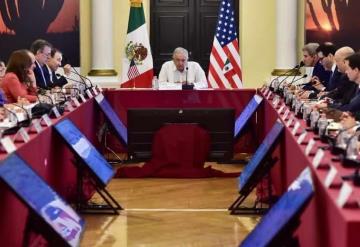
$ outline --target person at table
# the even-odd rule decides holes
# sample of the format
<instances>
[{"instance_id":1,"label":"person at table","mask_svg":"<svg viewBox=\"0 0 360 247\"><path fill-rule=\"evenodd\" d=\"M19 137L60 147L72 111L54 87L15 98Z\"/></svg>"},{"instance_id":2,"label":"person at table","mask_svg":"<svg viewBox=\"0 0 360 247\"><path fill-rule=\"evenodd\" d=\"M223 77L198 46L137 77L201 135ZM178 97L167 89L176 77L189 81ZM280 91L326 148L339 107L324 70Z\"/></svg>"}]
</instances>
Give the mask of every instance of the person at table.
<instances>
[{"instance_id":1,"label":"person at table","mask_svg":"<svg viewBox=\"0 0 360 247\"><path fill-rule=\"evenodd\" d=\"M332 90L323 95L324 101L319 102L316 108L324 108L329 106L335 108L348 104L355 95L357 90L358 86L355 82L349 80L346 74L347 66L345 60L347 57L355 53L351 47L342 47L336 51L334 58L335 60L337 70L339 75L332 80L337 86ZM328 106L327 99L329 99L334 102Z\"/></svg>"},{"instance_id":2,"label":"person at table","mask_svg":"<svg viewBox=\"0 0 360 247\"><path fill-rule=\"evenodd\" d=\"M45 78L49 78L48 82L48 87L54 88L55 87L61 87L67 84L68 82L64 76L59 76L58 78L56 71L61 67L62 61L63 58L62 53L59 49L55 48L52 48L50 57L46 64L46 69L44 70ZM68 76L70 75L71 67L68 63L63 67L64 73L67 77Z\"/></svg>"},{"instance_id":3,"label":"person at table","mask_svg":"<svg viewBox=\"0 0 360 247\"><path fill-rule=\"evenodd\" d=\"M4 61L0 59L0 82L1 82L5 74L6 68L5 62Z\"/></svg>"},{"instance_id":4,"label":"person at table","mask_svg":"<svg viewBox=\"0 0 360 247\"><path fill-rule=\"evenodd\" d=\"M332 57L336 50L335 46L331 42L327 42L321 45L317 43L309 43L304 46L302 50L303 52L303 61L306 67L313 67L312 76L309 82L303 86L301 93L298 96L303 99L312 98L316 97L319 92L325 91L330 78L332 65L329 64L332 62L328 57ZM326 59L323 61L326 62L325 67L323 63L322 59Z\"/></svg>"},{"instance_id":5,"label":"person at table","mask_svg":"<svg viewBox=\"0 0 360 247\"><path fill-rule=\"evenodd\" d=\"M28 50L17 50L13 52L10 56L7 67L5 75L0 85L6 97L8 103L15 103L21 100L25 100L31 102L37 101L36 92L37 94L36 81L35 76L33 70L35 66L35 58L33 54Z\"/></svg>"},{"instance_id":6,"label":"person at table","mask_svg":"<svg viewBox=\"0 0 360 247\"><path fill-rule=\"evenodd\" d=\"M356 53L352 55L351 55L345 59L345 62L347 66L346 73L346 74L350 81L352 81L357 84L356 90L354 96L350 101L349 103L336 108L342 111L356 112L360 112L360 53Z\"/></svg>"},{"instance_id":7,"label":"person at table","mask_svg":"<svg viewBox=\"0 0 360 247\"><path fill-rule=\"evenodd\" d=\"M37 39L32 43L31 47L31 51L35 56L36 61L35 62L34 75L35 73L36 82L38 87L46 89L52 86L51 85L50 79L48 73L46 73L46 64L51 56L51 52L52 46L50 43L45 40L41 39Z\"/></svg>"},{"instance_id":8,"label":"person at table","mask_svg":"<svg viewBox=\"0 0 360 247\"><path fill-rule=\"evenodd\" d=\"M173 53L172 60L164 63L159 74L159 84L160 88L174 88L181 89L181 85L186 83L190 84L194 84L195 89L207 88L208 86L206 77L205 73L198 62L188 61L188 51L181 47L177 47Z\"/></svg>"}]
</instances>

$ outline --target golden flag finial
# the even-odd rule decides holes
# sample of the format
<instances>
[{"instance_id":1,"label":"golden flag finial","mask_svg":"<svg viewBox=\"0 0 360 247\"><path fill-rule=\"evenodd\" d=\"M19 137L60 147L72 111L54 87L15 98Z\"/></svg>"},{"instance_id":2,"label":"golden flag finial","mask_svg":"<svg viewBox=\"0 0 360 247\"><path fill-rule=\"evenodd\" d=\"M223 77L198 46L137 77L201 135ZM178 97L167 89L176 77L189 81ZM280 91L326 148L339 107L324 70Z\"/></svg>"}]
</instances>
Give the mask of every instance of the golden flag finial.
<instances>
[{"instance_id":1,"label":"golden flag finial","mask_svg":"<svg viewBox=\"0 0 360 247\"><path fill-rule=\"evenodd\" d=\"M132 7L141 7L142 3L142 0L130 0L131 6Z\"/></svg>"}]
</instances>

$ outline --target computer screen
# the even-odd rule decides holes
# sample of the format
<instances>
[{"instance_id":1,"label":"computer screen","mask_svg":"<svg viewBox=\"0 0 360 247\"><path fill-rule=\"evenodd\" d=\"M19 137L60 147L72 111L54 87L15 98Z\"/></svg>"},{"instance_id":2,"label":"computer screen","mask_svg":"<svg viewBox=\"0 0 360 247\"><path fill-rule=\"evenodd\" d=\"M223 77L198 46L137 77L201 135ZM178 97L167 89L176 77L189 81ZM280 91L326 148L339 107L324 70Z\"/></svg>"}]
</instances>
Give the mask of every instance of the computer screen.
<instances>
[{"instance_id":1,"label":"computer screen","mask_svg":"<svg viewBox=\"0 0 360 247\"><path fill-rule=\"evenodd\" d=\"M211 140L210 145L210 149L209 160L225 161L231 159L233 155L233 146L234 140L233 136L234 130L234 109L220 108L135 108L133 109L128 109L127 115L128 125L128 148L129 154L139 160L147 160L151 158L152 144L154 134L163 126L167 124L178 123L188 123L197 124L204 129L208 131Z\"/></svg>"},{"instance_id":2,"label":"computer screen","mask_svg":"<svg viewBox=\"0 0 360 247\"><path fill-rule=\"evenodd\" d=\"M263 216L260 222L241 244L240 247L261 246L265 246L274 245L274 241L281 239L281 234L286 234L286 237L291 237L287 231L288 229L296 230L291 228L292 221L297 220L304 209L309 202L314 193L314 191L310 168L306 168L294 182L289 186L288 190L271 208L265 216Z\"/></svg>"},{"instance_id":3,"label":"computer screen","mask_svg":"<svg viewBox=\"0 0 360 247\"><path fill-rule=\"evenodd\" d=\"M280 120L277 120L270 131L266 136L265 138L254 154L251 159L245 167L238 178L239 182L239 188L240 192L250 181L251 183L251 179L255 174L256 176L256 170L261 166L264 159L276 141L282 131L284 127L284 126Z\"/></svg>"},{"instance_id":4,"label":"computer screen","mask_svg":"<svg viewBox=\"0 0 360 247\"><path fill-rule=\"evenodd\" d=\"M235 138L238 137L238 136L244 127L251 117L258 107L262 101L263 99L262 97L258 95L254 95L250 102L249 102L245 108L236 120L235 119L234 136Z\"/></svg>"},{"instance_id":5,"label":"computer screen","mask_svg":"<svg viewBox=\"0 0 360 247\"><path fill-rule=\"evenodd\" d=\"M127 145L128 141L127 140L127 129L126 127L119 118L102 93L95 97L96 101L101 109L105 115L106 118L115 132L120 141L124 144Z\"/></svg>"},{"instance_id":6,"label":"computer screen","mask_svg":"<svg viewBox=\"0 0 360 247\"><path fill-rule=\"evenodd\" d=\"M70 147L81 159L84 163L90 170L99 180L104 187L111 180L115 173L113 169L109 163L105 159L80 131L70 120L65 119L55 125L55 129L66 142Z\"/></svg>"},{"instance_id":7,"label":"computer screen","mask_svg":"<svg viewBox=\"0 0 360 247\"><path fill-rule=\"evenodd\" d=\"M53 229L63 240L71 246L79 246L81 236L84 229L84 221L59 195L39 176L18 156L14 153L0 163L0 177L16 194L19 198Z\"/></svg>"}]
</instances>

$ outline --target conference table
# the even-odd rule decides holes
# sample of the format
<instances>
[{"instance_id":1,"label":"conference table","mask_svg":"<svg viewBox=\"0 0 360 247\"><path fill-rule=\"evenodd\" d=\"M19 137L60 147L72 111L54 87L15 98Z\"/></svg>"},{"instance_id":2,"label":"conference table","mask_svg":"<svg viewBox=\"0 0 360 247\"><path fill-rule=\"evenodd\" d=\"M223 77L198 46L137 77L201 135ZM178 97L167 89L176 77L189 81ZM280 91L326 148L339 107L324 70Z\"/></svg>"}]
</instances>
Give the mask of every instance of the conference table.
<instances>
[{"instance_id":1,"label":"conference table","mask_svg":"<svg viewBox=\"0 0 360 247\"><path fill-rule=\"evenodd\" d=\"M280 195L286 190L288 185L296 178L305 167L311 167L315 189L315 195L301 217L301 224L297 232L301 246L358 246L358 235L360 231L360 209L353 207L340 208L336 203L339 192L339 185L328 188L324 185L324 181L329 171L325 169L315 169L312 164L313 156L304 155L305 146L297 143L297 135L292 134L293 126L288 126L285 130L278 145L273 154L281 158L271 171L272 182L276 193ZM256 90L215 90L167 91L128 89L126 90L109 90L104 93L113 108L125 125L127 124L127 109L137 108L234 108L237 117L256 92ZM77 171L72 162L73 155L56 132L52 126L44 128L42 132L38 134L32 133L30 142L24 143L16 143L18 154L56 191L69 202L74 202L76 198ZM27 208L7 187L4 183L0 182L0 242L2 246L21 246L24 239L24 233L29 213ZM53 125L65 118L70 119L97 148L102 149L96 135L104 120L103 116L94 99L89 99L71 112L66 112L62 117L52 120ZM265 99L259 108L256 116L251 118L252 122L248 131L256 141L246 145L242 139L247 138L246 134L235 143L235 152L249 151L253 152L255 147L259 144L277 119L283 117L273 105L271 99ZM339 162L331 161L332 165L336 167L340 175L353 173L353 169L343 168ZM359 189L354 187L354 191L349 200L358 201ZM327 151L323 163L330 163L332 155ZM88 200L93 191L91 187L84 193ZM301 125L300 130L305 129L305 121L297 120ZM5 160L8 154L0 153L0 159ZM316 140L316 147L325 145ZM313 138L315 134L309 133L307 139ZM119 143L119 149L127 150Z\"/></svg>"},{"instance_id":2,"label":"conference table","mask_svg":"<svg viewBox=\"0 0 360 247\"><path fill-rule=\"evenodd\" d=\"M238 116L255 93L255 90L223 90L171 91L139 90L135 89L133 90L123 90L109 91L103 92L124 124L127 125L127 109L132 108L152 108L156 107L163 108L234 108ZM52 125L49 127L44 127L40 133L30 133L30 141L26 143L22 142L16 142L17 154L21 157L61 196L66 200L71 203L76 201L77 170L72 162L73 155L65 143L56 132ZM27 208L1 180L0 183L0 246L22 246L25 237L25 233L29 212ZM93 98L84 103L70 112L66 112L61 118L51 120L53 125L66 118L72 121L89 140L93 144L102 151L104 150L102 144L98 142L97 134L105 119ZM90 198L94 190L91 186L84 187L84 195L86 199ZM37 246L44 240L35 234L32 238ZM0 154L1 161L7 159L7 154L4 152ZM239 142L235 145L241 150L244 145L240 145ZM247 148L252 148L248 144ZM125 150L123 146L119 148Z\"/></svg>"},{"instance_id":3,"label":"conference table","mask_svg":"<svg viewBox=\"0 0 360 247\"><path fill-rule=\"evenodd\" d=\"M279 161L273 168L271 172L272 183L277 194L282 194L297 176L307 167L311 168L315 192L314 196L305 210L301 217L301 224L296 233L299 237L300 246L359 246L360 220L360 209L357 203L360 198L360 189L353 186L351 182L347 182L353 188L353 192L344 208L337 206L340 189L343 184L340 176L352 174L355 170L352 168L344 168L339 161L334 161L334 157L328 149L325 149L324 157L317 168L312 164L316 153L320 148L324 148L326 144L322 143L313 132L309 130L304 141L300 146L297 141L301 133L307 129L305 121L298 118L293 118L294 112L286 113L288 106L283 107L284 103L282 100L275 108L271 97L264 97L265 101L259 111L259 129L262 129L262 137L268 132L277 119L281 119L285 125L285 130L278 145L273 154L275 156L279 157ZM338 173L329 189L325 184L329 171L329 166L333 166L338 172ZM315 138L315 145L307 156L304 151L310 140ZM301 125L295 134L293 130L297 121ZM290 118L295 120L287 127Z\"/></svg>"}]
</instances>

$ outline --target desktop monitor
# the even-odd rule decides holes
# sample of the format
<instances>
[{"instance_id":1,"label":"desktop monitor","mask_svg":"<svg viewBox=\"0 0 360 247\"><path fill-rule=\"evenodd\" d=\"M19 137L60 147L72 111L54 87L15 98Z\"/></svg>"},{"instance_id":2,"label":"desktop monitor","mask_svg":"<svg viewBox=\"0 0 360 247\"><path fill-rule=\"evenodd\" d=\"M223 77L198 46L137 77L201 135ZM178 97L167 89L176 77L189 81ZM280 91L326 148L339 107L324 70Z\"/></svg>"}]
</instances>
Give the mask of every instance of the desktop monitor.
<instances>
[{"instance_id":1,"label":"desktop monitor","mask_svg":"<svg viewBox=\"0 0 360 247\"><path fill-rule=\"evenodd\" d=\"M106 186L115 174L112 167L105 159L97 150L80 131L70 120L65 119L55 125L55 129L66 142L71 149L81 160L85 165L104 187Z\"/></svg>"},{"instance_id":2,"label":"desktop monitor","mask_svg":"<svg viewBox=\"0 0 360 247\"><path fill-rule=\"evenodd\" d=\"M52 231L69 246L79 246L81 236L84 230L84 221L59 195L39 176L16 154L12 154L6 159L0 163L0 177L30 209L46 223ZM44 236L45 238L50 236Z\"/></svg>"},{"instance_id":3,"label":"desktop monitor","mask_svg":"<svg viewBox=\"0 0 360 247\"><path fill-rule=\"evenodd\" d=\"M234 133L234 137L237 138L240 134L242 130L247 123L258 107L261 103L263 99L262 97L258 95L254 95L250 102L247 105L240 115L235 121Z\"/></svg>"},{"instance_id":4,"label":"desktop monitor","mask_svg":"<svg viewBox=\"0 0 360 247\"><path fill-rule=\"evenodd\" d=\"M302 212L309 202L314 193L313 183L311 176L310 168L306 168L294 182L289 186L288 190L272 207L265 216L263 216L260 222L241 244L240 247L261 246L285 246L282 244L292 238L292 235L299 224L299 219Z\"/></svg>"},{"instance_id":5,"label":"desktop monitor","mask_svg":"<svg viewBox=\"0 0 360 247\"><path fill-rule=\"evenodd\" d=\"M96 96L95 99L98 104L100 108L104 114L110 125L119 139L123 144L127 145L128 141L127 140L127 129L126 127L119 118L112 108L107 100L102 93Z\"/></svg>"},{"instance_id":6,"label":"desktop monitor","mask_svg":"<svg viewBox=\"0 0 360 247\"><path fill-rule=\"evenodd\" d=\"M234 109L218 108L135 108L133 109L128 109L127 115L128 125L128 151L130 156L137 160L148 160L151 158L152 144L154 134L164 125L174 123L197 123L201 127L208 131L211 139L211 145L210 149L209 160L224 161L232 159L233 153L234 117Z\"/></svg>"},{"instance_id":7,"label":"desktop monitor","mask_svg":"<svg viewBox=\"0 0 360 247\"><path fill-rule=\"evenodd\" d=\"M239 189L240 193L247 190L251 185L251 183L257 183L253 179L257 176L258 170L262 168L264 161L267 157L267 156L271 151L279 137L284 128L284 126L280 120L278 119L275 123L272 128L254 154L249 162L241 173L238 179L239 181Z\"/></svg>"}]
</instances>

